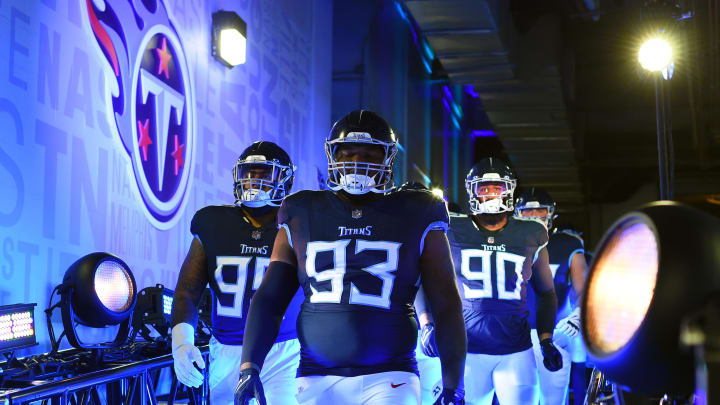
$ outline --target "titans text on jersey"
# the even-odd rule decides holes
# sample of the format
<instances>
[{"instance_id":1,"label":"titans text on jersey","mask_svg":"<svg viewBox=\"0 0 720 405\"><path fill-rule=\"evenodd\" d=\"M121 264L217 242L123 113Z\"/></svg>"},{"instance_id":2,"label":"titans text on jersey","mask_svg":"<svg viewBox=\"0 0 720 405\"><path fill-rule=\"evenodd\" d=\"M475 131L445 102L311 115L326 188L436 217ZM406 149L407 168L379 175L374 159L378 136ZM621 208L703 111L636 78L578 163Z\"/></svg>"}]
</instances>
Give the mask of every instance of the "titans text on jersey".
<instances>
[{"instance_id":1,"label":"titans text on jersey","mask_svg":"<svg viewBox=\"0 0 720 405\"><path fill-rule=\"evenodd\" d=\"M484 354L508 354L528 349L532 346L530 338L526 303L527 285L532 275L532 267L541 249L547 244L548 236L544 225L534 220L520 220L509 216L507 226L497 231L490 231L476 225L472 218L466 215L452 215L450 221L450 229L448 233L458 284L462 299L468 339L468 352Z\"/></svg>"},{"instance_id":2,"label":"titans text on jersey","mask_svg":"<svg viewBox=\"0 0 720 405\"><path fill-rule=\"evenodd\" d=\"M390 371L418 372L414 356L417 334L413 305L419 278L419 261L425 236L432 229L447 229L448 217L445 203L428 192L411 190L390 193L360 208L353 208L345 203L334 193L327 191L301 191L286 198L278 214L278 222L287 230L289 241L298 259L298 279L305 293L305 299L297 322L298 334L302 347L298 376L325 375L355 376Z\"/></svg>"},{"instance_id":3,"label":"titans text on jersey","mask_svg":"<svg viewBox=\"0 0 720 405\"><path fill-rule=\"evenodd\" d=\"M213 315L212 324L213 334L220 343L231 345L242 345L246 317L252 296L261 283L264 273L270 262L270 256L277 230L274 224L261 228L256 228L246 220L240 207L232 205L225 206L210 206L200 209L193 218L191 224L191 232L202 243L207 259L207 269L213 294L218 299L213 301ZM298 310L301 294L296 296L286 313L277 342L295 338L294 324Z\"/></svg>"}]
</instances>

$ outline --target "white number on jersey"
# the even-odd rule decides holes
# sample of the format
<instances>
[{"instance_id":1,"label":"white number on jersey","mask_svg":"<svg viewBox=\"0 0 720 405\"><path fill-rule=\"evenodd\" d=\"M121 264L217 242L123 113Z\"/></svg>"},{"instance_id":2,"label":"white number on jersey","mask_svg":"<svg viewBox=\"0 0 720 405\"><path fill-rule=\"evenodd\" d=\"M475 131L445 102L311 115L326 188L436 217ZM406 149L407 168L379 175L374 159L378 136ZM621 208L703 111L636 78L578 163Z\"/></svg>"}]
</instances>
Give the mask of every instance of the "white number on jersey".
<instances>
[{"instance_id":1,"label":"white number on jersey","mask_svg":"<svg viewBox=\"0 0 720 405\"><path fill-rule=\"evenodd\" d=\"M478 288L472 287L466 283L462 283L464 295L467 299L486 298L493 298L492 273L493 269L496 273L496 289L498 298L508 300L521 300L522 272L525 257L513 253L497 251L486 251L478 249L461 249L461 273L467 280L474 281L481 281L482 287ZM506 287L506 267L508 263L512 266L512 270L516 275L516 281L513 288L509 291ZM479 268L476 264L472 270L470 267L470 261L474 258L479 258ZM494 269L492 258L493 254L495 257Z\"/></svg>"},{"instance_id":2,"label":"white number on jersey","mask_svg":"<svg viewBox=\"0 0 720 405\"><path fill-rule=\"evenodd\" d=\"M346 249L351 240L347 239L333 241L319 241L307 243L306 260L306 274L317 282L330 281L330 291L319 291L311 285L312 294L309 302L316 303L340 303L344 287L343 281L347 266ZM362 293L354 283L350 283L350 289L349 304L365 305L389 309L391 295L395 277L394 273L398 267L400 243L384 241L376 241L356 240L355 255L367 250L377 250L386 252L387 260L383 262L361 269L382 280L381 295ZM334 268L319 272L316 271L316 258L318 253L332 251L334 255Z\"/></svg>"},{"instance_id":3,"label":"white number on jersey","mask_svg":"<svg viewBox=\"0 0 720 405\"><path fill-rule=\"evenodd\" d=\"M241 318L243 314L243 304L245 297L245 289L247 281L248 266L253 257L247 256L218 256L216 259L216 268L214 274L220 292L227 294L233 294L233 305L229 306L224 306L218 300L217 309L217 315L229 317ZM252 290L256 290L260 285L265 272L270 262L270 258L266 257L258 257L255 261L254 276ZM226 266L235 268L237 273L237 283L227 283L223 277L223 270Z\"/></svg>"}]
</instances>

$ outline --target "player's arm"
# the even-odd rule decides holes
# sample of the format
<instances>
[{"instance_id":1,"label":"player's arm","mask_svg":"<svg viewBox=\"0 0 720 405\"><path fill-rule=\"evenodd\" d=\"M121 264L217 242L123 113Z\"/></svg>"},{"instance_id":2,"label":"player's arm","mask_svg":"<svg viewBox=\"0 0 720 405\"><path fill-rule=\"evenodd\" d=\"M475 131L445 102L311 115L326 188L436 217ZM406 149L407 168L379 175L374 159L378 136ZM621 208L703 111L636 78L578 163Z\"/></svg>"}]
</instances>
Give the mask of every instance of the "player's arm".
<instances>
[{"instance_id":1,"label":"player's arm","mask_svg":"<svg viewBox=\"0 0 720 405\"><path fill-rule=\"evenodd\" d=\"M582 295L584 285L588 270L588 266L586 262L584 254L581 252L576 252L571 259L570 268L570 273L571 283L574 291L579 300Z\"/></svg>"},{"instance_id":2,"label":"player's arm","mask_svg":"<svg viewBox=\"0 0 720 405\"><path fill-rule=\"evenodd\" d=\"M462 304L455 280L455 274L448 240L444 232L435 230L427 233L422 254L420 258L420 271L423 290L435 323L435 337L441 363L443 383L444 388L454 389L463 389L463 378L467 348L467 339L464 320L462 314Z\"/></svg>"},{"instance_id":3,"label":"player's arm","mask_svg":"<svg viewBox=\"0 0 720 405\"><path fill-rule=\"evenodd\" d=\"M190 248L182 265L175 290L171 312L172 338L172 349L175 373L179 381L188 386L196 387L202 384L203 378L192 362L202 369L206 366L199 350L194 346L194 335L197 322L197 307L202 294L209 281L209 277L206 269L207 261L205 250L197 238L193 238Z\"/></svg>"},{"instance_id":4,"label":"player's arm","mask_svg":"<svg viewBox=\"0 0 720 405\"><path fill-rule=\"evenodd\" d=\"M272 253L270 265L266 271L262 282L252 299L246 321L243 343L241 370L254 369L259 372L268 353L275 341L279 332L282 319L286 310L299 287L297 275L297 263L294 251L290 245L286 231L282 229L277 233Z\"/></svg>"},{"instance_id":5,"label":"player's arm","mask_svg":"<svg viewBox=\"0 0 720 405\"><path fill-rule=\"evenodd\" d=\"M539 252L536 260L533 265L533 275L531 279L532 286L535 290L537 298L536 306L537 322L537 330L540 341L552 337L552 333L555 326L555 320L557 312L557 300L554 288L554 283L552 273L550 269L548 253L546 247L542 247Z\"/></svg>"}]
</instances>

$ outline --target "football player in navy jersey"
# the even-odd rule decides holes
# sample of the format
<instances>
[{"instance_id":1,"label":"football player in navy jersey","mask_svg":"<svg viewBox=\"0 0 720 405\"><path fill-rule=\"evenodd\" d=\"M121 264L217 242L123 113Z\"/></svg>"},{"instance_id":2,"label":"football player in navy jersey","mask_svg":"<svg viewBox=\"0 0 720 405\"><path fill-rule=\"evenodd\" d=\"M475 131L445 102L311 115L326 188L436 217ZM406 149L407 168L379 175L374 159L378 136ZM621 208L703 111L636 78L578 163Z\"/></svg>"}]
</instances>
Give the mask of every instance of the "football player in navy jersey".
<instances>
[{"instance_id":1,"label":"football player in navy jersey","mask_svg":"<svg viewBox=\"0 0 720 405\"><path fill-rule=\"evenodd\" d=\"M465 374L466 400L468 404L491 404L494 393L501 404L530 404L537 401L536 383L537 375L527 317L526 292L529 283L538 294L538 326L543 354L543 367L553 371L562 368L562 358L551 340L557 305L546 248L548 236L545 226L537 221L513 218L513 194L517 181L510 168L499 159L487 158L477 163L467 175L465 184L469 197L471 215L451 215L448 235L463 304L463 314L467 329L468 347ZM426 351L432 355L432 322L437 323L437 317L426 314L424 309L418 308L423 329L430 329L428 338L422 341ZM423 307L419 299L415 306Z\"/></svg>"},{"instance_id":2,"label":"football player in navy jersey","mask_svg":"<svg viewBox=\"0 0 720 405\"><path fill-rule=\"evenodd\" d=\"M233 170L235 205L206 206L195 213L191 222L192 244L180 271L172 308L172 349L175 372L180 382L191 387L202 385L203 379L199 369L206 367L199 350L194 346L194 335L197 318L196 307L208 282L213 292L212 329L209 377L211 403L225 405L233 403L235 387L240 370L240 358L244 337L246 318L252 296L258 288L269 263L275 237L278 231L276 226L278 206L291 187L295 170L287 153L273 142L255 142L241 154ZM260 377L270 390L268 397L271 404L295 404L295 374L299 359L299 345L295 328L295 321L303 295L296 289L297 294L283 322Z\"/></svg>"},{"instance_id":3,"label":"football player in navy jersey","mask_svg":"<svg viewBox=\"0 0 720 405\"><path fill-rule=\"evenodd\" d=\"M558 298L558 311L556 319L561 319L556 325L553 338L563 358L563 368L557 372L551 373L541 368L538 369L539 385L541 395L540 404L565 404L571 368L581 375L580 381L584 381L585 365L586 354L580 334L580 321L579 306L573 305L581 295L587 270L582 239L578 234L569 230L555 230L550 234L548 248L550 267L553 274L556 294ZM516 202L515 215L521 218L533 218L544 222L548 229L552 229L552 222L555 217L556 204L549 194L541 189L531 188L522 193ZM528 301L530 313L530 324L533 331L532 335L536 359L541 356L535 323L536 319L534 307L535 296L531 290L528 295ZM584 387L575 387L575 399L582 403ZM571 287L575 299L571 299Z\"/></svg>"},{"instance_id":4,"label":"football player in navy jersey","mask_svg":"<svg viewBox=\"0 0 720 405\"><path fill-rule=\"evenodd\" d=\"M371 111L353 111L335 123L325 143L329 174L327 182L330 190L299 192L285 198L278 215L280 228L266 275L252 301L246 329L242 371L236 392L236 404L247 404L253 396L262 404L263 390L257 372L265 369L266 355L278 331L280 320L295 290L301 286L306 294L297 323L301 348L297 399L300 404L360 404L415 405L420 403L418 372L414 354L418 327L412 305L419 285L424 286L433 311L436 316L437 344L443 368L443 391L438 403L463 404L462 378L466 349L466 339L458 290L452 278L453 268L446 234L448 215L444 201L427 192L414 190L392 192L392 165L399 146L396 136L384 119Z\"/></svg>"}]
</instances>

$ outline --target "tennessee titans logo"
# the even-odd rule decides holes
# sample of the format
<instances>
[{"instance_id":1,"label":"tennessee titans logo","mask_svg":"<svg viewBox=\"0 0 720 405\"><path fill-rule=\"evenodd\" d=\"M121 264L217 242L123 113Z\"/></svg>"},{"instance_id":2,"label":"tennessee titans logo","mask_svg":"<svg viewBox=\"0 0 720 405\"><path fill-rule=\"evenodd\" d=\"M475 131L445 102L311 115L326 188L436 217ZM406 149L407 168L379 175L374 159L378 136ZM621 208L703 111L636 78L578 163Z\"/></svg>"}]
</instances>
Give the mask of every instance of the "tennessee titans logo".
<instances>
[{"instance_id":1,"label":"tennessee titans logo","mask_svg":"<svg viewBox=\"0 0 720 405\"><path fill-rule=\"evenodd\" d=\"M158 0L85 0L91 31L98 44L98 53L108 65L112 74L108 75L107 91L110 99L108 115L114 121L118 136L129 158L139 194L149 220L159 229L169 229L177 222L184 206L186 192L189 188L193 161L195 137L194 119L195 109L188 65L178 34L169 19L164 3Z\"/></svg>"}]
</instances>

